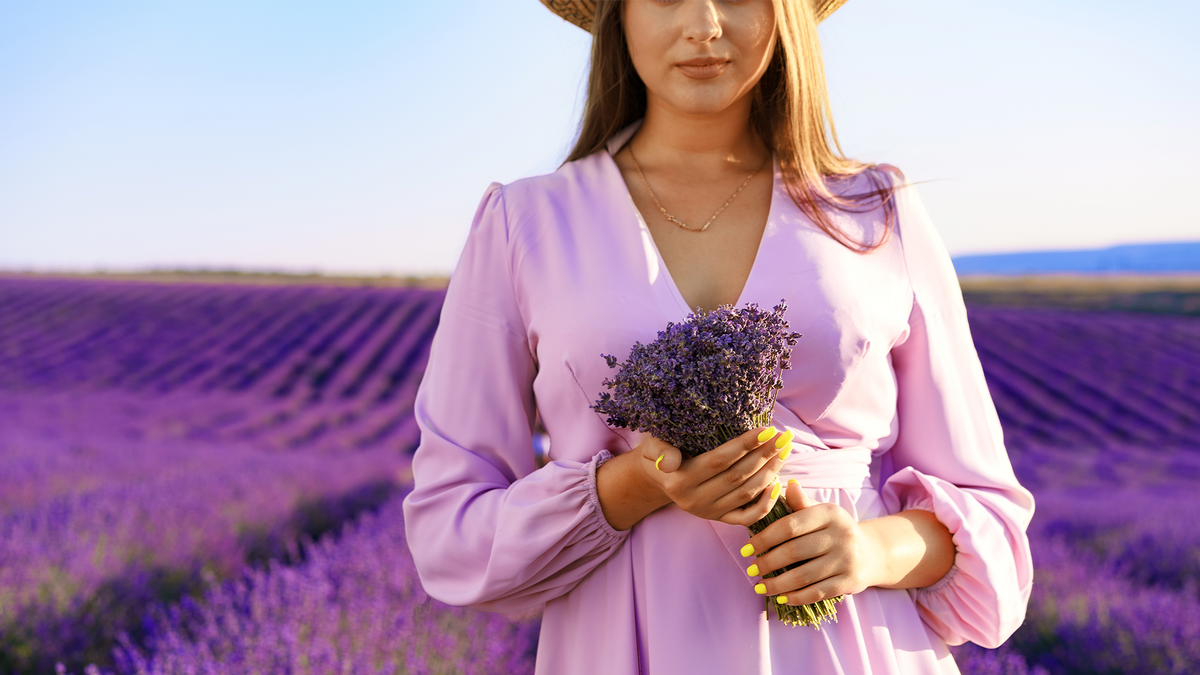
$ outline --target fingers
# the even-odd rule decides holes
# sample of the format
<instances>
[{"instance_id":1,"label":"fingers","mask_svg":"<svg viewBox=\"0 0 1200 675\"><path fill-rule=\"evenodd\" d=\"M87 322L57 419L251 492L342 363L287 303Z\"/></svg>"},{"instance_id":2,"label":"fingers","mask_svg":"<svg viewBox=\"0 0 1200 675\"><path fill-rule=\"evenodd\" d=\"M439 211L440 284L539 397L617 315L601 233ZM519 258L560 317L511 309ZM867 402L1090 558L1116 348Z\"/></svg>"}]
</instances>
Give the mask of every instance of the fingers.
<instances>
[{"instance_id":1,"label":"fingers","mask_svg":"<svg viewBox=\"0 0 1200 675\"><path fill-rule=\"evenodd\" d=\"M764 516L782 495L782 486L777 479L778 464L767 464L754 474L731 486L719 477L709 480L690 494L685 502L676 501L684 510L702 517L747 525L753 524L761 516L749 520L749 516L761 512Z\"/></svg>"},{"instance_id":2,"label":"fingers","mask_svg":"<svg viewBox=\"0 0 1200 675\"><path fill-rule=\"evenodd\" d=\"M753 503L731 510L718 519L722 522L749 527L751 525L766 516L774 506L782 491L782 487L776 478L767 488L763 489Z\"/></svg>"},{"instance_id":3,"label":"fingers","mask_svg":"<svg viewBox=\"0 0 1200 675\"><path fill-rule=\"evenodd\" d=\"M672 473L676 471L681 467L683 459L682 452L675 447L665 444L667 446L660 455L655 459L655 468L659 471L665 473Z\"/></svg>"},{"instance_id":4,"label":"fingers","mask_svg":"<svg viewBox=\"0 0 1200 675\"><path fill-rule=\"evenodd\" d=\"M716 501L717 506L727 511L720 520L749 526L766 515L774 506L777 499L782 497L783 486L778 479L778 471L782 467L784 454L790 453L793 432L789 431L777 437L774 443L766 443L763 447L769 448L769 453L762 453L760 449L748 455L726 471L706 482L701 488L715 494L724 491L728 493Z\"/></svg>"},{"instance_id":5,"label":"fingers","mask_svg":"<svg viewBox=\"0 0 1200 675\"><path fill-rule=\"evenodd\" d=\"M787 484L786 495L787 502L793 511L797 512L814 505L818 503L806 494L798 480L793 478L789 480Z\"/></svg>"},{"instance_id":6,"label":"fingers","mask_svg":"<svg viewBox=\"0 0 1200 675\"><path fill-rule=\"evenodd\" d=\"M781 594L767 587L766 594L771 595L778 595L778 599L785 599L781 604L796 606L802 606L843 595L850 595L854 592L842 589L847 586L842 574L824 580L804 588L785 592ZM764 585L768 582L774 580L767 580Z\"/></svg>"},{"instance_id":7,"label":"fingers","mask_svg":"<svg viewBox=\"0 0 1200 675\"><path fill-rule=\"evenodd\" d=\"M652 437L650 437L640 444L641 452L643 459L653 464L648 470L670 473L677 471L682 464L682 453L675 447L665 442Z\"/></svg>"},{"instance_id":8,"label":"fingers","mask_svg":"<svg viewBox=\"0 0 1200 675\"><path fill-rule=\"evenodd\" d=\"M751 430L716 448L686 461L679 449L650 436L640 444L641 461L646 472L667 497L682 509L699 517L746 525L750 525L767 514L782 495L783 486L778 483L778 472L791 449L794 432L788 430L781 434L774 426Z\"/></svg>"},{"instance_id":9,"label":"fingers","mask_svg":"<svg viewBox=\"0 0 1200 675\"><path fill-rule=\"evenodd\" d=\"M719 473L710 477L702 483L701 488L713 494L719 494L736 491L756 477L761 476L765 468L771 473L766 482L773 482L786 454L790 454L793 432L789 431L776 437L774 442L768 440ZM758 490L765 488L765 484L759 483L756 490L750 492L750 497L757 495ZM751 499L746 498L733 506L742 506ZM765 436L774 427L770 427L761 435Z\"/></svg>"},{"instance_id":10,"label":"fingers","mask_svg":"<svg viewBox=\"0 0 1200 675\"><path fill-rule=\"evenodd\" d=\"M756 449L761 463L745 474L744 478L752 474L773 455L777 455L779 451L769 441L777 436L778 430L773 426L751 430L699 456L689 469L696 471L698 480L706 480L724 472L744 458L752 457ZM794 432L787 432L793 436Z\"/></svg>"},{"instance_id":11,"label":"fingers","mask_svg":"<svg viewBox=\"0 0 1200 675\"><path fill-rule=\"evenodd\" d=\"M836 536L827 528L823 528L786 541L770 549L761 549L755 544L755 551L767 551L757 559L760 569L764 575L784 568L800 561L811 561L832 552L838 544Z\"/></svg>"},{"instance_id":12,"label":"fingers","mask_svg":"<svg viewBox=\"0 0 1200 675\"><path fill-rule=\"evenodd\" d=\"M788 492L789 504L795 513L772 523L761 532L750 538L749 542L757 552L770 551L789 541L814 533L827 527L838 515L839 506L808 501L809 506L797 509L802 502L795 495L796 490L803 493L803 489L789 481ZM793 558L790 562L806 558Z\"/></svg>"},{"instance_id":13,"label":"fingers","mask_svg":"<svg viewBox=\"0 0 1200 675\"><path fill-rule=\"evenodd\" d=\"M749 540L746 549L760 554L746 571L748 575L764 577L756 590L766 594L787 596L786 605L805 605L832 597L860 592L869 585L869 570L864 562L863 533L853 516L837 505L816 502L807 496L796 481L789 481L786 497L795 512L775 522Z\"/></svg>"},{"instance_id":14,"label":"fingers","mask_svg":"<svg viewBox=\"0 0 1200 675\"><path fill-rule=\"evenodd\" d=\"M790 542L753 561L746 571L748 576L761 578L756 586L756 593L774 596L787 596L785 604L798 605L810 604L827 598L861 592L867 585L860 574L845 556L831 546L818 545L813 548L826 549L824 553L814 554L810 551L789 555L787 561L781 564L774 554L790 546ZM784 569L787 565L794 564L798 560L803 562L791 569Z\"/></svg>"}]
</instances>

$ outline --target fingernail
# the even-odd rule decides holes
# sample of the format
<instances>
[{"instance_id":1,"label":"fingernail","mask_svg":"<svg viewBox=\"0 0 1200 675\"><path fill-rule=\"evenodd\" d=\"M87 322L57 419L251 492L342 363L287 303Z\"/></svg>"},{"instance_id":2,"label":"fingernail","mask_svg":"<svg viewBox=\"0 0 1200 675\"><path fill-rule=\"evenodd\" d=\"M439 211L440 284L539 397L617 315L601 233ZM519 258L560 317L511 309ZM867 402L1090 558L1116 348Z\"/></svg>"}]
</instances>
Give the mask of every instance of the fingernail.
<instances>
[{"instance_id":1,"label":"fingernail","mask_svg":"<svg viewBox=\"0 0 1200 675\"><path fill-rule=\"evenodd\" d=\"M755 551L754 546L748 543L741 548L740 551L742 557L748 557L754 554Z\"/></svg>"},{"instance_id":2,"label":"fingernail","mask_svg":"<svg viewBox=\"0 0 1200 675\"><path fill-rule=\"evenodd\" d=\"M772 489L770 496L770 500L776 500L782 490L782 484L776 481Z\"/></svg>"},{"instance_id":3,"label":"fingernail","mask_svg":"<svg viewBox=\"0 0 1200 675\"><path fill-rule=\"evenodd\" d=\"M781 605L785 604L789 601L786 595L780 595L776 597L776 602Z\"/></svg>"},{"instance_id":4,"label":"fingernail","mask_svg":"<svg viewBox=\"0 0 1200 675\"><path fill-rule=\"evenodd\" d=\"M657 470L661 471L660 464L664 457L665 457L665 453L664 453L658 457L655 461L655 466Z\"/></svg>"},{"instance_id":5,"label":"fingernail","mask_svg":"<svg viewBox=\"0 0 1200 675\"><path fill-rule=\"evenodd\" d=\"M756 563L748 567L746 571L749 576L759 576L759 569Z\"/></svg>"},{"instance_id":6,"label":"fingernail","mask_svg":"<svg viewBox=\"0 0 1200 675\"><path fill-rule=\"evenodd\" d=\"M754 589L757 594L764 595L766 592L765 584L759 583L754 586Z\"/></svg>"},{"instance_id":7,"label":"fingernail","mask_svg":"<svg viewBox=\"0 0 1200 675\"><path fill-rule=\"evenodd\" d=\"M792 452L793 446L789 444L789 445L780 452L779 457L781 461L786 461Z\"/></svg>"},{"instance_id":8,"label":"fingernail","mask_svg":"<svg viewBox=\"0 0 1200 675\"><path fill-rule=\"evenodd\" d=\"M788 484L789 487L793 485L799 485L799 483L798 479L792 478L793 479L789 479Z\"/></svg>"},{"instance_id":9,"label":"fingernail","mask_svg":"<svg viewBox=\"0 0 1200 675\"><path fill-rule=\"evenodd\" d=\"M757 439L760 444L766 441L776 435L777 431L774 426L770 426L765 429L758 435Z\"/></svg>"},{"instance_id":10,"label":"fingernail","mask_svg":"<svg viewBox=\"0 0 1200 675\"><path fill-rule=\"evenodd\" d=\"M776 440L775 445L776 449L782 449L786 446L790 445L795 435L793 431L789 430Z\"/></svg>"}]
</instances>

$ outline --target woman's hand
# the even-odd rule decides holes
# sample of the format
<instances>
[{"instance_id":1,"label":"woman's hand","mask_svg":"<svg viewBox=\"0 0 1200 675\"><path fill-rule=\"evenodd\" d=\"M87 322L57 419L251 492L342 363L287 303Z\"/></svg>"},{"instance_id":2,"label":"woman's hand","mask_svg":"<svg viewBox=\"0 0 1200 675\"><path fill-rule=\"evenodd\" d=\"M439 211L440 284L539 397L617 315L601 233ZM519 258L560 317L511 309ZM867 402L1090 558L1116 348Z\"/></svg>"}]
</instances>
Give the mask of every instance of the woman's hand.
<instances>
[{"instance_id":1,"label":"woman's hand","mask_svg":"<svg viewBox=\"0 0 1200 675\"><path fill-rule=\"evenodd\" d=\"M750 431L712 450L685 461L677 448L652 437L635 448L647 462L640 463L647 479L658 491L685 511L702 518L747 526L762 518L770 511L782 488L774 489L778 485L778 472L791 449L794 432L788 431L779 436L774 426Z\"/></svg>"},{"instance_id":2,"label":"woman's hand","mask_svg":"<svg viewBox=\"0 0 1200 675\"><path fill-rule=\"evenodd\" d=\"M806 561L803 565L772 578L764 578L755 590L761 594L778 595L781 602L793 605L804 605L841 595L857 593L872 585L870 562L879 556L873 541L862 530L851 514L838 505L816 503L804 493L796 480L788 482L786 497L794 513L774 522L749 540L750 552L766 551L746 572L752 576L765 575L797 562Z\"/></svg>"},{"instance_id":3,"label":"woman's hand","mask_svg":"<svg viewBox=\"0 0 1200 675\"><path fill-rule=\"evenodd\" d=\"M767 514L782 491L776 476L784 460L791 451L792 431L779 435L774 426L752 430L712 450L685 461L677 448L650 436L634 449L605 463L597 474L597 490L604 516L615 529L626 529L662 506L672 503L701 518L748 526Z\"/></svg>"},{"instance_id":4,"label":"woman's hand","mask_svg":"<svg viewBox=\"0 0 1200 675\"><path fill-rule=\"evenodd\" d=\"M949 531L928 511L908 511L859 523L846 510L835 504L817 503L807 496L795 479L787 483L786 498L794 513L773 523L749 541L746 555L766 550L746 572L752 576L763 576L797 562L804 563L775 577L763 579L754 589L761 594L778 595L783 604L804 605L839 596L857 593L871 586L894 588L917 588L932 584L948 572L954 561L955 550Z\"/></svg>"}]
</instances>

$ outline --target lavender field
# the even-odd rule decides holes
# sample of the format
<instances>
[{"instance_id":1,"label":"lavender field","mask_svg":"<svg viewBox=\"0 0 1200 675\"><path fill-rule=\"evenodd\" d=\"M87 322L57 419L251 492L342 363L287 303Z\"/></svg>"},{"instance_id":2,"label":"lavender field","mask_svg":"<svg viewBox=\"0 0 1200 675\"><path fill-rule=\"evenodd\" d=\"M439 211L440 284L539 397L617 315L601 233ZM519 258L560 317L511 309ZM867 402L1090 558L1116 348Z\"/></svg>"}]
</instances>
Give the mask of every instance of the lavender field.
<instances>
[{"instance_id":1,"label":"lavender field","mask_svg":"<svg viewBox=\"0 0 1200 675\"><path fill-rule=\"evenodd\" d=\"M446 607L423 594L407 554L399 506L417 433L411 410L443 294L434 289L168 284L66 279L0 278L0 673L107 672L120 673L531 673L539 617L496 615ZM965 673L1200 673L1200 445L1200 317L979 306L971 307L972 326L1018 474L1040 500L1031 533L1038 576L1027 622L1001 650L960 647L955 653Z\"/></svg>"}]
</instances>

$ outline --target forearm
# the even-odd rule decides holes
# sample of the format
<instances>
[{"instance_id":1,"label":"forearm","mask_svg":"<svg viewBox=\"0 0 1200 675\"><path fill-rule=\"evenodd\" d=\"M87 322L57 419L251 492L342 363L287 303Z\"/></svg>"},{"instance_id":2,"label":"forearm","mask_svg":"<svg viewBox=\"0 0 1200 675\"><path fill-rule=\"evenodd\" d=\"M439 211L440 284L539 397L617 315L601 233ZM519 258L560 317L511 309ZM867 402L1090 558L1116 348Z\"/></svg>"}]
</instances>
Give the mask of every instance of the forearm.
<instances>
[{"instance_id":1,"label":"forearm","mask_svg":"<svg viewBox=\"0 0 1200 675\"><path fill-rule=\"evenodd\" d=\"M873 585L885 588L901 589L926 587L936 582L947 574L954 563L956 551L950 532L931 512L922 510L907 510L888 516L861 522L860 526L873 544Z\"/></svg>"},{"instance_id":2,"label":"forearm","mask_svg":"<svg viewBox=\"0 0 1200 675\"><path fill-rule=\"evenodd\" d=\"M597 470L596 479L597 494L604 517L615 530L626 530L656 510L671 502L666 496L644 485L643 471L635 462L646 461L636 452L628 452L614 457L605 463Z\"/></svg>"}]
</instances>

